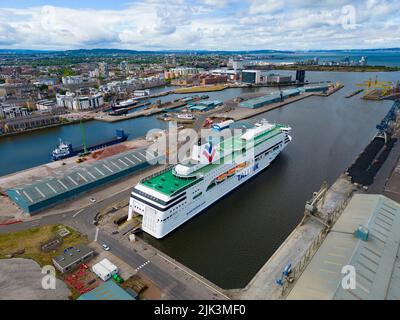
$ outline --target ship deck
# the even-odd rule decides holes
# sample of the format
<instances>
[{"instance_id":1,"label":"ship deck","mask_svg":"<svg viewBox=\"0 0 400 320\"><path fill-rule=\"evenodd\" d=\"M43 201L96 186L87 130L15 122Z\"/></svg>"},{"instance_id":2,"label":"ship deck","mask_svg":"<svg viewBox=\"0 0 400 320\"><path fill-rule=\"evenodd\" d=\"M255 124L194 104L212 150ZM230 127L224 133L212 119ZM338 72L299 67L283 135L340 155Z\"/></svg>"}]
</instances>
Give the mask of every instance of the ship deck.
<instances>
[{"instance_id":1,"label":"ship deck","mask_svg":"<svg viewBox=\"0 0 400 320\"><path fill-rule=\"evenodd\" d=\"M142 182L142 184L166 195L170 196L189 187L196 182L201 179L202 175L208 172L222 164L210 164L196 171L199 175L186 178L175 176L172 168L159 174L154 176L149 179Z\"/></svg>"},{"instance_id":2,"label":"ship deck","mask_svg":"<svg viewBox=\"0 0 400 320\"><path fill-rule=\"evenodd\" d=\"M221 165L230 164L235 161L235 159L243 154L243 149L240 147L249 147L236 137L232 137L221 142L217 148L222 152L229 152L229 154L216 163L212 163L205 166L194 172L193 172L192 176L185 178L174 175L173 168L166 171L163 171L143 181L142 184L168 196L171 196L190 187L203 177L205 174ZM275 127L255 138L255 146L262 142L271 139L281 132L282 125L275 125Z\"/></svg>"}]
</instances>

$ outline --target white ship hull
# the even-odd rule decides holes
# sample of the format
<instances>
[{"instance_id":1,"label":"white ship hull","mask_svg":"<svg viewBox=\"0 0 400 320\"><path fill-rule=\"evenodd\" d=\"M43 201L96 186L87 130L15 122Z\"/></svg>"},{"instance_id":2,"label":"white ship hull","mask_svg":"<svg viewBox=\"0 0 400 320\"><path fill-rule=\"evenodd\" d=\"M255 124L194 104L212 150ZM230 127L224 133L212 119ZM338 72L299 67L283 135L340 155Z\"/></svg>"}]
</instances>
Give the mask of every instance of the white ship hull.
<instances>
[{"instance_id":1,"label":"white ship hull","mask_svg":"<svg viewBox=\"0 0 400 320\"><path fill-rule=\"evenodd\" d=\"M266 142L260 144L255 147L252 156L235 159L236 164L224 164L205 175L201 182L199 182L187 189L181 194L162 206L148 198L142 193L134 190L130 201L130 213L133 211L143 215L142 226L142 230L150 234L156 238L162 238L183 224L188 221L226 195L268 167L274 159L275 159L291 140L290 136L282 132L282 133ZM242 168L229 177L209 188L213 181L222 174L236 167L238 163L246 163L246 167Z\"/></svg>"}]
</instances>

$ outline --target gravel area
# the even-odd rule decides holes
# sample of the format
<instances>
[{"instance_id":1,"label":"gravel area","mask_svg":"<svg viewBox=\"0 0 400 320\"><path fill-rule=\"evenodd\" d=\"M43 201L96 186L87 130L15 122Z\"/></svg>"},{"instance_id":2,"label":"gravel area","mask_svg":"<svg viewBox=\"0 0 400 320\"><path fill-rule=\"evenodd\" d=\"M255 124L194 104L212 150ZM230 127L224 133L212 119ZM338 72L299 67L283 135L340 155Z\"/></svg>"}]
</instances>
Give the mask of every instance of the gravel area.
<instances>
[{"instance_id":1,"label":"gravel area","mask_svg":"<svg viewBox=\"0 0 400 320\"><path fill-rule=\"evenodd\" d=\"M70 292L65 283L58 279L57 280L55 290L47 290L43 289L41 284L44 274L41 273L41 267L34 260L17 258L15 259L0 260L0 300L68 300Z\"/></svg>"}]
</instances>

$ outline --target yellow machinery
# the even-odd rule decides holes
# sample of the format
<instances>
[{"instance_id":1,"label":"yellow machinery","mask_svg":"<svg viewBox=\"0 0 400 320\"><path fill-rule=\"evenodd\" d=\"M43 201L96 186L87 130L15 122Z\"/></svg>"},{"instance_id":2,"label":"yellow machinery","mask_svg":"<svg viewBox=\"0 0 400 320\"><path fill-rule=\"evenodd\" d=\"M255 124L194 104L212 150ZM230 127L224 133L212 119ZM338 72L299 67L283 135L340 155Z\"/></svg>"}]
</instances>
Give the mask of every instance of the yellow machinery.
<instances>
[{"instance_id":1,"label":"yellow machinery","mask_svg":"<svg viewBox=\"0 0 400 320\"><path fill-rule=\"evenodd\" d=\"M370 79L365 81L361 84L356 84L356 86L362 87L366 87L365 94L363 97L365 99L378 99L383 96L387 95L389 93L393 90L394 86L393 82L385 81L378 81L378 77L376 76L374 80Z\"/></svg>"}]
</instances>

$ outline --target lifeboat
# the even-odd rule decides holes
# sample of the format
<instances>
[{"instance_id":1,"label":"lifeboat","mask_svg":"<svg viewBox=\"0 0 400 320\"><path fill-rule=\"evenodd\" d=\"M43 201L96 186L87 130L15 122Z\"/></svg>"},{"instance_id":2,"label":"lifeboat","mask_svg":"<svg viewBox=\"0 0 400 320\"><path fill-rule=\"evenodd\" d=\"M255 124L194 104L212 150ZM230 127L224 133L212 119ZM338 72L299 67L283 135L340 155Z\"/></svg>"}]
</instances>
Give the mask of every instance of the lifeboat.
<instances>
[{"instance_id":1,"label":"lifeboat","mask_svg":"<svg viewBox=\"0 0 400 320\"><path fill-rule=\"evenodd\" d=\"M221 175L216 178L216 182L219 183L223 182L227 177L227 174L225 173Z\"/></svg>"},{"instance_id":2,"label":"lifeboat","mask_svg":"<svg viewBox=\"0 0 400 320\"><path fill-rule=\"evenodd\" d=\"M227 176L229 177L233 176L236 172L236 168L234 168L232 169L227 172Z\"/></svg>"},{"instance_id":3,"label":"lifeboat","mask_svg":"<svg viewBox=\"0 0 400 320\"><path fill-rule=\"evenodd\" d=\"M246 162L245 162L243 163L242 163L235 167L235 170L238 171L246 167Z\"/></svg>"}]
</instances>

